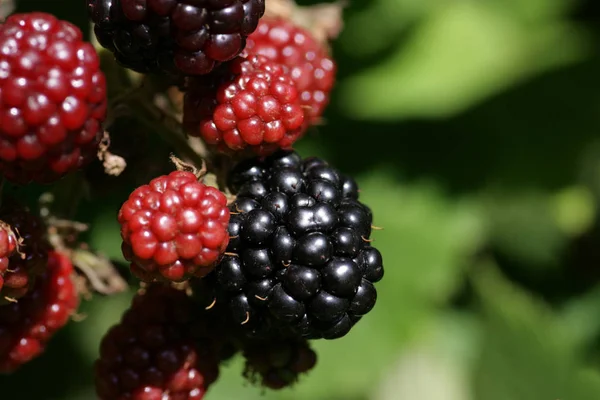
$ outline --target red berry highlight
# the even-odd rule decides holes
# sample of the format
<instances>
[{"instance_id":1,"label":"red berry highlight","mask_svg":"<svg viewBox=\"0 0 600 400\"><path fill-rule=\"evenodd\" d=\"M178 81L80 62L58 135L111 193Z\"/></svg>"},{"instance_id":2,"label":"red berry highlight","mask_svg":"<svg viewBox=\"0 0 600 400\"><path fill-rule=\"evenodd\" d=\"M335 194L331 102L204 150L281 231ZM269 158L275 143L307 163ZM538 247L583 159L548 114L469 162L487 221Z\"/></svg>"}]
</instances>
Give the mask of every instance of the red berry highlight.
<instances>
[{"instance_id":1,"label":"red berry highlight","mask_svg":"<svg viewBox=\"0 0 600 400\"><path fill-rule=\"evenodd\" d=\"M154 179L148 184L136 189L122 206L118 215L123 243L122 248L125 258L131 262L131 271L142 280L147 281L161 280L179 282L194 277L203 277L211 271L225 250L229 241L228 226L230 213L227 207L227 199L221 192L198 181L197 177L191 172L177 171Z\"/></svg>"},{"instance_id":2,"label":"red berry highlight","mask_svg":"<svg viewBox=\"0 0 600 400\"><path fill-rule=\"evenodd\" d=\"M247 150L262 155L271 153L281 148L289 148L301 135L305 116L299 93L295 83L290 77L288 68L261 56L238 57L227 66L220 77L202 78L193 80L184 98L184 124L191 135L200 137L210 146L225 154Z\"/></svg>"},{"instance_id":3,"label":"red berry highlight","mask_svg":"<svg viewBox=\"0 0 600 400\"><path fill-rule=\"evenodd\" d=\"M37 12L11 15L0 27L0 171L8 179L17 183L26 183L33 181L48 183L84 166L95 157L102 130L101 124L107 110L105 76L100 69L99 59L92 45L83 41L81 31L69 22L59 20L51 15Z\"/></svg>"},{"instance_id":4,"label":"red berry highlight","mask_svg":"<svg viewBox=\"0 0 600 400\"><path fill-rule=\"evenodd\" d=\"M44 274L40 276L32 290L17 302L4 305L0 307L0 373L10 373L42 353L47 343L55 333L66 325L70 317L75 311L79 302L77 293L71 277L73 267L68 257L53 251L48 254L48 264Z\"/></svg>"}]
</instances>

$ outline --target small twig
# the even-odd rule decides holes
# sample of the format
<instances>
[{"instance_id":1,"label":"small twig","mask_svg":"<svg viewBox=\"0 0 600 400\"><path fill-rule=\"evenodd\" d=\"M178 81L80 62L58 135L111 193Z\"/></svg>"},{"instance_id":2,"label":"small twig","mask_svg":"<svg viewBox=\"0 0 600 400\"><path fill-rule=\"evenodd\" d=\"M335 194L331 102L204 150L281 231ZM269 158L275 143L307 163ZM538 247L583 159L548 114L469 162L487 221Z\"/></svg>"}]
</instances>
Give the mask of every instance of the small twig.
<instances>
[{"instance_id":1,"label":"small twig","mask_svg":"<svg viewBox=\"0 0 600 400\"><path fill-rule=\"evenodd\" d=\"M209 306L205 307L205 310L209 310L213 308L216 304L217 303L217 299L215 297L212 302Z\"/></svg>"},{"instance_id":2,"label":"small twig","mask_svg":"<svg viewBox=\"0 0 600 400\"><path fill-rule=\"evenodd\" d=\"M201 164L201 168L199 169L194 165L185 162L173 154L170 155L170 160L175 166L178 171L184 171L193 173L197 178L199 180L203 178L207 173L207 169L206 164L203 159Z\"/></svg>"},{"instance_id":3,"label":"small twig","mask_svg":"<svg viewBox=\"0 0 600 400\"><path fill-rule=\"evenodd\" d=\"M113 176L119 176L125 169L127 165L126 161L124 158L114 154L109 151L110 146L111 142L110 137L108 131L104 131L102 140L101 140L97 154L99 160L103 162L103 166L106 174Z\"/></svg>"},{"instance_id":4,"label":"small twig","mask_svg":"<svg viewBox=\"0 0 600 400\"><path fill-rule=\"evenodd\" d=\"M240 324L243 325L247 324L250 320L250 313L248 312L246 312L246 319Z\"/></svg>"},{"instance_id":5,"label":"small twig","mask_svg":"<svg viewBox=\"0 0 600 400\"><path fill-rule=\"evenodd\" d=\"M96 292L107 295L118 293L125 291L128 287L127 283L118 272L113 264L107 258L94 254L87 250L83 249L76 249L71 252L71 258L74 264L86 277L90 285Z\"/></svg>"}]
</instances>

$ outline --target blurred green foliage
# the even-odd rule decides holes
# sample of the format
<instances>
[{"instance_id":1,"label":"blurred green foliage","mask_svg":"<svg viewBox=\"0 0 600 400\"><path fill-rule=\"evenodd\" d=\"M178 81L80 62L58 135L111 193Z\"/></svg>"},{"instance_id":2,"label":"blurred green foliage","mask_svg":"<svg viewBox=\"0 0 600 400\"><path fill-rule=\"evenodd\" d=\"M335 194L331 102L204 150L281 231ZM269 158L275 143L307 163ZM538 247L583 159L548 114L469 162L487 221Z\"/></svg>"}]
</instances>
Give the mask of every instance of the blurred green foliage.
<instances>
[{"instance_id":1,"label":"blurred green foliage","mask_svg":"<svg viewBox=\"0 0 600 400\"><path fill-rule=\"evenodd\" d=\"M375 210L375 223L386 228L374 236L385 257L386 278L378 285L380 295L377 307L349 336L337 341L316 343L320 360L316 369L293 389L267 394L242 382L239 361L223 369L222 378L208 393L209 400L253 399L310 400L593 400L600 394L600 102L600 11L597 0L462 0L354 0L345 11L346 28L333 49L339 68L339 81L324 125L315 130L298 146L302 154L327 156L339 168L355 175L361 185L363 199ZM97 297L83 304L84 322L74 323L54 340L45 355L12 376L0 378L3 399L92 400L92 366L101 336L129 304L130 293L110 298ZM100 200L84 200L78 217L93 224L89 244L119 261L121 248L115 212L133 186L132 180L112 186ZM20 0L19 9L50 11L87 29L84 0ZM161 169L147 164L141 169L151 177Z\"/></svg>"}]
</instances>

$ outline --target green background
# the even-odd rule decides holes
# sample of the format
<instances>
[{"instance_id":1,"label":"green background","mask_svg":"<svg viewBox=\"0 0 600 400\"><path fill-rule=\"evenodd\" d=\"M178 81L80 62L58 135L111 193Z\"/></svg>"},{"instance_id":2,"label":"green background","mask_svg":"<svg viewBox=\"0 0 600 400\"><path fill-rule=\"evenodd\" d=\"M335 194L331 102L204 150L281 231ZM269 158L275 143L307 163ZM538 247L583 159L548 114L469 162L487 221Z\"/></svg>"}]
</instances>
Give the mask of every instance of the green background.
<instances>
[{"instance_id":1,"label":"green background","mask_svg":"<svg viewBox=\"0 0 600 400\"><path fill-rule=\"evenodd\" d=\"M362 198L375 211L375 224L386 228L374 234L375 244L384 254L386 277L378 286L378 306L343 340L316 342L319 365L293 388L270 394L243 382L239 360L222 369L222 378L208 391L207 400L253 399L307 400L590 400L600 398L600 60L600 6L597 1L553 0L354 0L345 12L346 28L333 46L340 77L323 125L316 128L297 146L303 155L321 155L359 180ZM101 336L129 304L130 292L108 298L97 296L81 305L86 320L71 324L52 341L45 355L10 376L0 378L1 399L83 400L93 399L92 368ZM120 261L120 241L115 214L133 186L160 173L163 164L154 157L145 160L132 153L134 169L119 179L100 178L95 166L88 176L99 178L91 189L98 196L81 202L78 218L94 225L88 243ZM19 9L50 11L88 30L84 0L22 1ZM114 140L125 145L145 133L142 127L128 124ZM150 137L146 152L166 157Z\"/></svg>"}]
</instances>

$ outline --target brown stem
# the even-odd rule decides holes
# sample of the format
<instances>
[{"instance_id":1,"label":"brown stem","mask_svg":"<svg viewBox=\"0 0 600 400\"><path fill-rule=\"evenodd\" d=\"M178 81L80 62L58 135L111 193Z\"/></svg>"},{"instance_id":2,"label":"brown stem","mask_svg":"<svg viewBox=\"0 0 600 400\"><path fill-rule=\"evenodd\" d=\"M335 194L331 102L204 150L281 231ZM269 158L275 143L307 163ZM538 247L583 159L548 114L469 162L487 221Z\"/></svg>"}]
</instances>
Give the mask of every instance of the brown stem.
<instances>
[{"instance_id":1,"label":"brown stem","mask_svg":"<svg viewBox=\"0 0 600 400\"><path fill-rule=\"evenodd\" d=\"M120 275L110 260L84 249L76 249L71 252L71 258L73 263L78 269L84 275L91 286L96 292L107 295L118 293L125 291L128 287L127 283Z\"/></svg>"}]
</instances>

